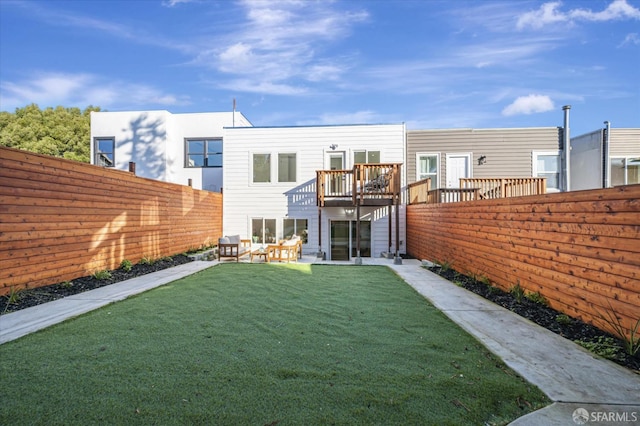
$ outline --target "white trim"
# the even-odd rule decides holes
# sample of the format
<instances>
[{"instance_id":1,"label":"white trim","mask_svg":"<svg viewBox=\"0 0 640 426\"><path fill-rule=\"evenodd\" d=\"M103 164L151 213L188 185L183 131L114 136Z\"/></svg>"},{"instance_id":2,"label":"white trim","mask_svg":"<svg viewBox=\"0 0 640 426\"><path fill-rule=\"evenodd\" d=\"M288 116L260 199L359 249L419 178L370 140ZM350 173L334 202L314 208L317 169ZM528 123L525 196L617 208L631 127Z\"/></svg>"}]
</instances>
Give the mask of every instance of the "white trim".
<instances>
[{"instance_id":1,"label":"white trim","mask_svg":"<svg viewBox=\"0 0 640 426\"><path fill-rule=\"evenodd\" d=\"M538 177L538 172L537 164L538 156L558 156L558 166L559 170L557 171L558 175L558 188L550 187L547 181L547 192L559 192L562 190L564 182L563 173L562 157L562 153L559 149L558 151L532 151L532 177Z\"/></svg>"}]
</instances>

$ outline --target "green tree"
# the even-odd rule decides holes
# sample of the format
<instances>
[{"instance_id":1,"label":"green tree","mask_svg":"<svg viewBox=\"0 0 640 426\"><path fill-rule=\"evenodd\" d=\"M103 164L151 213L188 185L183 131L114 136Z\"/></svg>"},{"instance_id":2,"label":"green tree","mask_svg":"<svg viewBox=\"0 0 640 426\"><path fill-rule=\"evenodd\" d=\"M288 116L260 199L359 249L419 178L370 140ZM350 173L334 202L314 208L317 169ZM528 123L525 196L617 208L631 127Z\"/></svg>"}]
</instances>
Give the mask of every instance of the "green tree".
<instances>
[{"instance_id":1,"label":"green tree","mask_svg":"<svg viewBox=\"0 0 640 426\"><path fill-rule=\"evenodd\" d=\"M15 113L0 112L0 145L25 150L36 153L60 157L83 162L90 162L90 111L100 111L100 107L89 106L83 110L59 106L55 108L49 107L42 111L35 103L22 108L17 108Z\"/></svg>"}]
</instances>

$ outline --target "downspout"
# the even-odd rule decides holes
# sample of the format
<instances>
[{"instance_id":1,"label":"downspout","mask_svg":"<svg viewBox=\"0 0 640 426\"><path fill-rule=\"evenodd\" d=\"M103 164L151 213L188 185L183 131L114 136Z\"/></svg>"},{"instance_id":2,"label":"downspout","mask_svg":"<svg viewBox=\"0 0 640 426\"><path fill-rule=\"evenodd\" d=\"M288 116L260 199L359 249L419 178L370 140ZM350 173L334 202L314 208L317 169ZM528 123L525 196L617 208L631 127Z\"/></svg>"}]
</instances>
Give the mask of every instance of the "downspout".
<instances>
[{"instance_id":1,"label":"downspout","mask_svg":"<svg viewBox=\"0 0 640 426\"><path fill-rule=\"evenodd\" d=\"M325 260L326 258L322 250L322 208L320 205L318 208L318 251L316 255L316 258L320 260Z\"/></svg>"},{"instance_id":2,"label":"downspout","mask_svg":"<svg viewBox=\"0 0 640 426\"><path fill-rule=\"evenodd\" d=\"M603 149L603 171L604 183L603 187L606 188L610 187L610 180L611 176L610 167L610 121L604 121L605 129L604 128Z\"/></svg>"},{"instance_id":3,"label":"downspout","mask_svg":"<svg viewBox=\"0 0 640 426\"><path fill-rule=\"evenodd\" d=\"M570 153L571 149L570 140L569 115L570 105L563 106L564 116L563 144L565 156L565 191L569 192L571 187L570 183L571 181L570 174Z\"/></svg>"},{"instance_id":4,"label":"downspout","mask_svg":"<svg viewBox=\"0 0 640 426\"><path fill-rule=\"evenodd\" d=\"M356 245L357 255L355 261L355 265L362 265L361 250L361 245L360 247L361 242L360 227L361 224L360 219L361 212L360 207L360 203L359 198L356 204Z\"/></svg>"}]
</instances>

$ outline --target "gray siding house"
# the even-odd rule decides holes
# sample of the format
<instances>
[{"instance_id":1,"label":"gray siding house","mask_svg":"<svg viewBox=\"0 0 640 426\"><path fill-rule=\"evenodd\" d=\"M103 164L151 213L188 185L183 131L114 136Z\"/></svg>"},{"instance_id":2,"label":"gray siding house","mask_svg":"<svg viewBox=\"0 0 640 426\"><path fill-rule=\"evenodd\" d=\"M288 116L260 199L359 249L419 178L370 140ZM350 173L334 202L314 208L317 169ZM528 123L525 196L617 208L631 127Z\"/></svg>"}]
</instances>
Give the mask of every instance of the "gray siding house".
<instances>
[{"instance_id":1,"label":"gray siding house","mask_svg":"<svg viewBox=\"0 0 640 426\"><path fill-rule=\"evenodd\" d=\"M407 130L407 157L406 162L407 182L411 183L430 177L432 189L441 188L455 188L460 186L459 178L547 177L547 191L559 191L563 188L562 145L563 129L559 127L538 127L534 128L458 129Z\"/></svg>"}]
</instances>

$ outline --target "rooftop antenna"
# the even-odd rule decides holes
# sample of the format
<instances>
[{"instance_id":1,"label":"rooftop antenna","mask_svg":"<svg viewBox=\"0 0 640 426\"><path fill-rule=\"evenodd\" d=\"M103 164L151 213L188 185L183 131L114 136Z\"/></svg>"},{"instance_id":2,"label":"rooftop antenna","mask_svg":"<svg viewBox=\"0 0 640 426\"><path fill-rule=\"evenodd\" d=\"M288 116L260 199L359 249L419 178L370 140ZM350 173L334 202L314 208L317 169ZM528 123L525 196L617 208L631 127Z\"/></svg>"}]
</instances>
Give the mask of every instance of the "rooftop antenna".
<instances>
[{"instance_id":1,"label":"rooftop antenna","mask_svg":"<svg viewBox=\"0 0 640 426\"><path fill-rule=\"evenodd\" d=\"M236 99L234 96L233 100L233 104L232 121L232 127L235 127L235 119L236 103Z\"/></svg>"}]
</instances>

